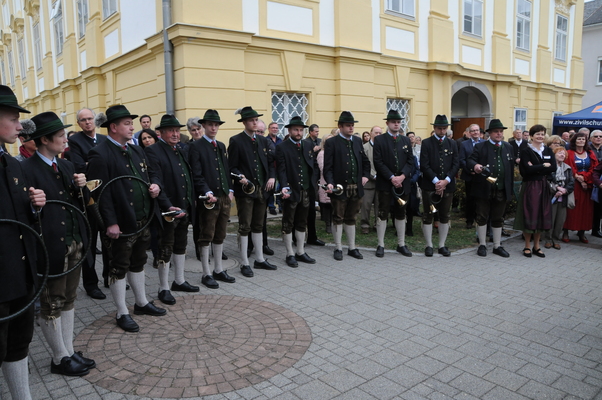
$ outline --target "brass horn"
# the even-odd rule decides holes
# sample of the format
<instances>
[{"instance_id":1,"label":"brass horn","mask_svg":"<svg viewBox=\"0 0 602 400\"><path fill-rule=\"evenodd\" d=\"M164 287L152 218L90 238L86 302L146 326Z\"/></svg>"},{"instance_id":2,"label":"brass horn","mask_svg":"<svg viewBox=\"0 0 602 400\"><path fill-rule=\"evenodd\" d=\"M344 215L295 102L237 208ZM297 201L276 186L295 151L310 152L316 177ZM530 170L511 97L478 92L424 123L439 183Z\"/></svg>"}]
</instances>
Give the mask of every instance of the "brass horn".
<instances>
[{"instance_id":1,"label":"brass horn","mask_svg":"<svg viewBox=\"0 0 602 400\"><path fill-rule=\"evenodd\" d=\"M244 193L250 195L254 193L256 189L254 184L250 181L247 178L247 184L243 185L242 189ZM231 173L231 177L232 176L240 180L243 179L244 175L240 174Z\"/></svg>"},{"instance_id":2,"label":"brass horn","mask_svg":"<svg viewBox=\"0 0 602 400\"><path fill-rule=\"evenodd\" d=\"M437 194L437 192L431 192L430 197L431 204L430 207L430 212L434 214L435 213L437 212L435 205L440 203L444 196Z\"/></svg>"},{"instance_id":3,"label":"brass horn","mask_svg":"<svg viewBox=\"0 0 602 400\"><path fill-rule=\"evenodd\" d=\"M487 165L482 167L482 171L481 173L486 179L490 184L495 184L497 180L497 178L492 176L492 172L489 167L489 165Z\"/></svg>"},{"instance_id":4,"label":"brass horn","mask_svg":"<svg viewBox=\"0 0 602 400\"><path fill-rule=\"evenodd\" d=\"M401 194L397 192L397 188L394 186L393 185L392 193L398 204L402 207L406 205L407 203L408 202L401 198L405 193L405 190L401 186L402 192Z\"/></svg>"},{"instance_id":5,"label":"brass horn","mask_svg":"<svg viewBox=\"0 0 602 400\"><path fill-rule=\"evenodd\" d=\"M198 197L198 199L203 201L205 203L203 203L206 209L210 210L214 208L216 203L214 202L208 202L209 198L209 196L202 196L202 195Z\"/></svg>"},{"instance_id":6,"label":"brass horn","mask_svg":"<svg viewBox=\"0 0 602 400\"><path fill-rule=\"evenodd\" d=\"M343 187L341 184L337 184L335 188L333 188L332 193L337 196L339 196L343 194ZM327 185L320 185L319 183L319 187L326 191L328 191L329 190Z\"/></svg>"},{"instance_id":7,"label":"brass horn","mask_svg":"<svg viewBox=\"0 0 602 400\"><path fill-rule=\"evenodd\" d=\"M88 189L90 193L98 189L102 184L102 180L98 179L94 179L86 182L86 184L85 184ZM92 205L94 204L94 200L91 196L88 203L88 205ZM83 194L82 189L84 188L80 188L80 195L83 200Z\"/></svg>"},{"instance_id":8,"label":"brass horn","mask_svg":"<svg viewBox=\"0 0 602 400\"><path fill-rule=\"evenodd\" d=\"M171 210L173 211L162 212L161 214L165 220L165 221L169 222L173 222L176 216L184 212L185 211L177 210Z\"/></svg>"}]
</instances>

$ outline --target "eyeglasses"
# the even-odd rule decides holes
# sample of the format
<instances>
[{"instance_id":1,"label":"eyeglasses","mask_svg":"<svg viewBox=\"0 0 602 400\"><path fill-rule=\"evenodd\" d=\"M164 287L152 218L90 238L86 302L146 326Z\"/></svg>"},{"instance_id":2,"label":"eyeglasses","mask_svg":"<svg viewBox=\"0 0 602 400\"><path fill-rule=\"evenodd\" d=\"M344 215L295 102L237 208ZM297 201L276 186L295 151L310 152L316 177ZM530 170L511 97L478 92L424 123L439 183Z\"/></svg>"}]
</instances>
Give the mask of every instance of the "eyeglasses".
<instances>
[{"instance_id":1,"label":"eyeglasses","mask_svg":"<svg viewBox=\"0 0 602 400\"><path fill-rule=\"evenodd\" d=\"M593 136L591 137L593 138L602 138L602 135L595 135Z\"/></svg>"}]
</instances>

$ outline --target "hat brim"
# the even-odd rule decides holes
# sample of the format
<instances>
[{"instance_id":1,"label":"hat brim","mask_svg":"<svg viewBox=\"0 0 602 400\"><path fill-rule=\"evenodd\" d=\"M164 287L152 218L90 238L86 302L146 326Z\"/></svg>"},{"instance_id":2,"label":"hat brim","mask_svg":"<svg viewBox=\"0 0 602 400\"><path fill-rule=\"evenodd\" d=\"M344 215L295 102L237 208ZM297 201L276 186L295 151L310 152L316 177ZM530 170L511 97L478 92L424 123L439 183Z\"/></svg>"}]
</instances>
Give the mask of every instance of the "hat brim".
<instances>
[{"instance_id":1,"label":"hat brim","mask_svg":"<svg viewBox=\"0 0 602 400\"><path fill-rule=\"evenodd\" d=\"M492 130L496 129L500 129L505 130L509 128L502 126L501 127L497 127L489 128L484 132L490 132Z\"/></svg>"},{"instance_id":2,"label":"hat brim","mask_svg":"<svg viewBox=\"0 0 602 400\"><path fill-rule=\"evenodd\" d=\"M294 126L300 126L304 128L308 128L308 125L302 124L298 124L294 123L296 124L289 124L284 126L284 128L288 128Z\"/></svg>"},{"instance_id":3,"label":"hat brim","mask_svg":"<svg viewBox=\"0 0 602 400\"><path fill-rule=\"evenodd\" d=\"M23 113L30 113L32 112L18 105L12 105L4 104L0 104L0 107L3 107L15 109Z\"/></svg>"},{"instance_id":4,"label":"hat brim","mask_svg":"<svg viewBox=\"0 0 602 400\"><path fill-rule=\"evenodd\" d=\"M134 119L138 118L138 115L130 114L128 115L123 115L112 119L107 121L100 125L100 127L106 128L110 126L110 124L120 119L125 118L129 118Z\"/></svg>"},{"instance_id":5,"label":"hat brim","mask_svg":"<svg viewBox=\"0 0 602 400\"><path fill-rule=\"evenodd\" d=\"M440 127L447 127L451 125L452 124L446 123L448 124L438 124L432 123L431 125L435 127L439 126Z\"/></svg>"},{"instance_id":6,"label":"hat brim","mask_svg":"<svg viewBox=\"0 0 602 400\"><path fill-rule=\"evenodd\" d=\"M223 121L219 120L219 121L203 119L199 119L198 122L201 124L208 122L215 122L221 125L225 123L225 121ZM240 120L237 122L241 122Z\"/></svg>"},{"instance_id":7,"label":"hat brim","mask_svg":"<svg viewBox=\"0 0 602 400\"><path fill-rule=\"evenodd\" d=\"M187 125L175 124L169 124L165 125L159 125L155 128L158 129L160 129L159 130L164 128L175 127L181 128L186 126Z\"/></svg>"},{"instance_id":8,"label":"hat brim","mask_svg":"<svg viewBox=\"0 0 602 400\"><path fill-rule=\"evenodd\" d=\"M263 116L263 114L259 114L255 115L239 119L238 121L237 119L237 122L241 122L247 119L253 118L257 118Z\"/></svg>"},{"instance_id":9,"label":"hat brim","mask_svg":"<svg viewBox=\"0 0 602 400\"><path fill-rule=\"evenodd\" d=\"M357 123L360 122L355 120L349 121L347 121L335 120L335 122L340 123Z\"/></svg>"}]
</instances>

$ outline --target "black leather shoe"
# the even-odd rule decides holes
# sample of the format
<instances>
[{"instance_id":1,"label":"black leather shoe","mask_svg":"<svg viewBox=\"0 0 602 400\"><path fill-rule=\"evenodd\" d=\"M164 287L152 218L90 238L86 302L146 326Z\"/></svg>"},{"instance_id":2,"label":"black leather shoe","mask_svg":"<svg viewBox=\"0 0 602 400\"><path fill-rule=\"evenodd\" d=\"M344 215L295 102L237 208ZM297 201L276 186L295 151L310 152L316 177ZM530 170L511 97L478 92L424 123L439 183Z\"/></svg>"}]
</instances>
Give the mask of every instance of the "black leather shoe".
<instances>
[{"instance_id":1,"label":"black leather shoe","mask_svg":"<svg viewBox=\"0 0 602 400\"><path fill-rule=\"evenodd\" d=\"M89 369L84 365L79 363L71 358L66 356L62 358L60 364L56 365L52 360L51 363L51 373L56 374L67 376L83 376L89 374Z\"/></svg>"},{"instance_id":2,"label":"black leather shoe","mask_svg":"<svg viewBox=\"0 0 602 400\"><path fill-rule=\"evenodd\" d=\"M274 255L274 251L267 245L264 245L263 248L263 253L270 256Z\"/></svg>"},{"instance_id":3,"label":"black leather shoe","mask_svg":"<svg viewBox=\"0 0 602 400\"><path fill-rule=\"evenodd\" d=\"M254 276L254 272L252 270L249 265L244 265L242 266L241 267L241 274L246 277L252 277Z\"/></svg>"},{"instance_id":4,"label":"black leather shoe","mask_svg":"<svg viewBox=\"0 0 602 400\"><path fill-rule=\"evenodd\" d=\"M430 257L434 256L433 255L433 247L429 246L428 245L425 249L425 256Z\"/></svg>"},{"instance_id":5,"label":"black leather shoe","mask_svg":"<svg viewBox=\"0 0 602 400\"><path fill-rule=\"evenodd\" d=\"M96 364L94 360L84 357L82 352L80 351L76 351L71 357L71 359L85 366L86 368L91 369L96 367Z\"/></svg>"},{"instance_id":6,"label":"black leather shoe","mask_svg":"<svg viewBox=\"0 0 602 400\"><path fill-rule=\"evenodd\" d=\"M163 303L168 305L172 305L176 304L176 300L173 296L169 290L161 290L158 294L158 299Z\"/></svg>"},{"instance_id":7,"label":"black leather shoe","mask_svg":"<svg viewBox=\"0 0 602 400\"><path fill-rule=\"evenodd\" d=\"M219 288L219 284L215 281L213 277L209 275L206 275L202 277L201 283L208 288L213 289L217 289Z\"/></svg>"},{"instance_id":8,"label":"black leather shoe","mask_svg":"<svg viewBox=\"0 0 602 400\"><path fill-rule=\"evenodd\" d=\"M444 257L448 257L452 254L451 253L447 247L444 246L438 249L438 253L444 256Z\"/></svg>"},{"instance_id":9,"label":"black leather shoe","mask_svg":"<svg viewBox=\"0 0 602 400\"><path fill-rule=\"evenodd\" d=\"M222 260L228 260L228 256L224 253L222 253Z\"/></svg>"},{"instance_id":10,"label":"black leather shoe","mask_svg":"<svg viewBox=\"0 0 602 400\"><path fill-rule=\"evenodd\" d=\"M315 264L316 262L316 260L310 257L307 253L302 253L304 254L298 255L296 254L294 257L296 260L304 263L311 264Z\"/></svg>"},{"instance_id":11,"label":"black leather shoe","mask_svg":"<svg viewBox=\"0 0 602 400\"><path fill-rule=\"evenodd\" d=\"M380 246L377 246L375 254L376 257L383 258L384 256L384 247Z\"/></svg>"},{"instance_id":12,"label":"black leather shoe","mask_svg":"<svg viewBox=\"0 0 602 400\"><path fill-rule=\"evenodd\" d=\"M493 253L502 257L507 258L510 256L508 252L501 246L498 247L493 249Z\"/></svg>"},{"instance_id":13,"label":"black leather shoe","mask_svg":"<svg viewBox=\"0 0 602 400\"><path fill-rule=\"evenodd\" d=\"M225 271L223 271L219 273L213 272L213 274L212 274L214 279L217 280L228 283L233 283L237 280L233 277L229 276L229 274Z\"/></svg>"},{"instance_id":14,"label":"black leather shoe","mask_svg":"<svg viewBox=\"0 0 602 400\"><path fill-rule=\"evenodd\" d=\"M155 306L153 302L148 302L145 306L141 307L136 304L134 306L134 314L139 315L162 316L166 314L166 309L160 308Z\"/></svg>"},{"instance_id":15,"label":"black leather shoe","mask_svg":"<svg viewBox=\"0 0 602 400\"><path fill-rule=\"evenodd\" d=\"M487 255L487 249L485 245L479 245L477 252L477 255L482 257L486 257ZM494 251L495 253L495 248Z\"/></svg>"},{"instance_id":16,"label":"black leather shoe","mask_svg":"<svg viewBox=\"0 0 602 400\"><path fill-rule=\"evenodd\" d=\"M129 314L125 314L120 317L121 318L116 318L117 324L120 328L127 332L138 332L139 330L139 326L132 318Z\"/></svg>"},{"instance_id":17,"label":"black leather shoe","mask_svg":"<svg viewBox=\"0 0 602 400\"><path fill-rule=\"evenodd\" d=\"M178 284L174 281L171 286L171 290L173 291L190 292L199 292L199 289L200 290L198 286L194 286L190 284L186 281L181 284Z\"/></svg>"},{"instance_id":18,"label":"black leather shoe","mask_svg":"<svg viewBox=\"0 0 602 400\"><path fill-rule=\"evenodd\" d=\"M334 259L338 261L344 260L343 259L343 257L342 250L334 250Z\"/></svg>"},{"instance_id":19,"label":"black leather shoe","mask_svg":"<svg viewBox=\"0 0 602 400\"><path fill-rule=\"evenodd\" d=\"M273 265L266 260L262 262L255 261L254 264L254 268L259 269L272 270L276 270L277 268L277 266Z\"/></svg>"},{"instance_id":20,"label":"black leather shoe","mask_svg":"<svg viewBox=\"0 0 602 400\"><path fill-rule=\"evenodd\" d=\"M317 238L313 240L309 240L308 239L307 244L311 245L320 246L325 246L325 242Z\"/></svg>"},{"instance_id":21,"label":"black leather shoe","mask_svg":"<svg viewBox=\"0 0 602 400\"><path fill-rule=\"evenodd\" d=\"M348 250L348 252L347 254L352 257L358 259L363 259L363 255L360 253L358 249L354 249L352 250Z\"/></svg>"},{"instance_id":22,"label":"black leather shoe","mask_svg":"<svg viewBox=\"0 0 602 400\"><path fill-rule=\"evenodd\" d=\"M86 292L88 296L94 299L98 299L103 300L101 299L106 299L106 295L97 287L90 290L87 290Z\"/></svg>"},{"instance_id":23,"label":"black leather shoe","mask_svg":"<svg viewBox=\"0 0 602 400\"><path fill-rule=\"evenodd\" d=\"M289 267L296 268L298 267L298 263L295 257L296 256L290 255L285 257L287 258L285 259L286 263Z\"/></svg>"},{"instance_id":24,"label":"black leather shoe","mask_svg":"<svg viewBox=\"0 0 602 400\"><path fill-rule=\"evenodd\" d=\"M398 246L396 250L398 252L404 256L408 257L412 257L412 253L406 245L402 246Z\"/></svg>"}]
</instances>

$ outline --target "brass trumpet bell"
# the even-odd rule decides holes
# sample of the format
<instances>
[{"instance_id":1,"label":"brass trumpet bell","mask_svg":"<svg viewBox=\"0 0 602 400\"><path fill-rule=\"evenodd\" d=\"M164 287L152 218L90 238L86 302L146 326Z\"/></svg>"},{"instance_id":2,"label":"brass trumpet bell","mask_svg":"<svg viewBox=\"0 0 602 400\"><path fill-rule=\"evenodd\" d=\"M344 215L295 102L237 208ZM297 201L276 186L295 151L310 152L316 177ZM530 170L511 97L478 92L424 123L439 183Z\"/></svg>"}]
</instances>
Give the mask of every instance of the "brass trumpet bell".
<instances>
[{"instance_id":1,"label":"brass trumpet bell","mask_svg":"<svg viewBox=\"0 0 602 400\"><path fill-rule=\"evenodd\" d=\"M206 201L210 198L207 196L199 196L198 198L203 201L203 203L206 209L210 210L214 208L216 203L213 203Z\"/></svg>"},{"instance_id":2,"label":"brass trumpet bell","mask_svg":"<svg viewBox=\"0 0 602 400\"><path fill-rule=\"evenodd\" d=\"M249 180L247 184L242 186L242 189L244 193L249 195L254 193L256 189L254 184L251 182Z\"/></svg>"},{"instance_id":3,"label":"brass trumpet bell","mask_svg":"<svg viewBox=\"0 0 602 400\"><path fill-rule=\"evenodd\" d=\"M341 184L337 184L335 188L331 192L337 196L339 196L343 194L343 186Z\"/></svg>"},{"instance_id":4,"label":"brass trumpet bell","mask_svg":"<svg viewBox=\"0 0 602 400\"><path fill-rule=\"evenodd\" d=\"M433 214L437 212L437 210L433 204L431 204L430 207L430 212Z\"/></svg>"},{"instance_id":5,"label":"brass trumpet bell","mask_svg":"<svg viewBox=\"0 0 602 400\"><path fill-rule=\"evenodd\" d=\"M86 186L90 192L92 192L99 188L102 184L102 180L98 179L94 179L86 182Z\"/></svg>"},{"instance_id":6,"label":"brass trumpet bell","mask_svg":"<svg viewBox=\"0 0 602 400\"><path fill-rule=\"evenodd\" d=\"M497 178L495 177L490 176L486 178L487 182L489 182L491 184L495 184L497 180Z\"/></svg>"},{"instance_id":7,"label":"brass trumpet bell","mask_svg":"<svg viewBox=\"0 0 602 400\"><path fill-rule=\"evenodd\" d=\"M402 205L402 207L406 205L407 202L401 198L397 198L397 202L401 207Z\"/></svg>"}]
</instances>

